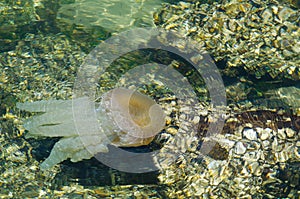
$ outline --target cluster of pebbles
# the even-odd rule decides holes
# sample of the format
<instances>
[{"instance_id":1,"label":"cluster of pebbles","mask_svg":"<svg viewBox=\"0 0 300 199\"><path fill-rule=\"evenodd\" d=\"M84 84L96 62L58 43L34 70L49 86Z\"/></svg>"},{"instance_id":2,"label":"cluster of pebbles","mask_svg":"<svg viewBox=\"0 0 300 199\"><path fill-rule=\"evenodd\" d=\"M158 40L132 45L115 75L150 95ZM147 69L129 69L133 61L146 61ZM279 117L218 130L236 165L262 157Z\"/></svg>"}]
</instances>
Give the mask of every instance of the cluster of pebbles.
<instances>
[{"instance_id":1,"label":"cluster of pebbles","mask_svg":"<svg viewBox=\"0 0 300 199\"><path fill-rule=\"evenodd\" d=\"M26 33L31 33L35 34L39 31L51 32L55 32L56 28L54 26L54 20L56 17L56 11L58 7L53 0L29 0L25 1L15 0L0 1L0 43L1 47L0 52L8 51L9 50L13 50L19 40L23 39Z\"/></svg>"},{"instance_id":2,"label":"cluster of pebbles","mask_svg":"<svg viewBox=\"0 0 300 199\"><path fill-rule=\"evenodd\" d=\"M242 113L229 113L225 114L225 124L221 133L210 136L207 132L208 126L208 121L214 122L210 115L210 111L206 112L198 108L200 118L190 118L190 122L180 122L181 127L175 136L170 136L162 149L161 167L163 168L162 172L159 177L162 184L168 185L168 189L165 194L172 198L188 198L192 197L207 198L231 198L235 197L244 198L274 198L278 197L293 198L297 198L300 196L299 185L300 175L299 177L300 146L299 136L300 128L300 120L299 116L290 116L286 114L281 114L271 111L260 111L256 110L246 111ZM208 155L203 155L200 146L205 142L212 144ZM198 131L191 131L191 127L194 120L200 121ZM188 113L184 113L180 118L189 118Z\"/></svg>"},{"instance_id":3,"label":"cluster of pebbles","mask_svg":"<svg viewBox=\"0 0 300 199\"><path fill-rule=\"evenodd\" d=\"M15 45L15 41L21 36L19 34L21 29L28 26L32 21L34 21L36 17L36 13L34 12L33 3L31 2L27 2L27 3L19 1L9 1L7 2L0 2L0 21L1 25L0 30L0 43L2 47L1 51L11 49ZM26 3L29 6L25 6Z\"/></svg>"},{"instance_id":4,"label":"cluster of pebbles","mask_svg":"<svg viewBox=\"0 0 300 199\"><path fill-rule=\"evenodd\" d=\"M79 67L85 56L80 47L70 40L64 35L58 35L52 34L44 35L40 34L38 35L29 33L24 36L25 38L18 42L14 50L0 53L0 89L2 90L1 97L6 100L3 104L12 100L11 97L14 96L13 102L33 99L38 100L52 96L64 99L70 97L72 93L72 85L76 75L76 70Z\"/></svg>"},{"instance_id":5,"label":"cluster of pebbles","mask_svg":"<svg viewBox=\"0 0 300 199\"><path fill-rule=\"evenodd\" d=\"M287 4L283 4L273 0L262 1L258 0L246 1L228 0L221 3L204 4L198 1L190 3L182 2L176 5L167 4L158 12L154 15L154 19L157 25L168 30L175 30L181 33L187 37L191 37L206 49L223 68L224 75L233 76L237 76L246 73L253 75L257 79L264 77L269 77L273 79L280 79L284 78L294 80L299 80L300 74L299 64L300 43L299 39L300 33L299 22L300 24L300 13L298 9L292 7Z\"/></svg>"},{"instance_id":6,"label":"cluster of pebbles","mask_svg":"<svg viewBox=\"0 0 300 199\"><path fill-rule=\"evenodd\" d=\"M247 94L253 89L254 83L247 85L240 81L232 93L229 86L225 89L235 103L227 107L227 112L223 114L225 120L225 124L221 133L213 135L207 133L208 123L213 123L216 118L210 116L213 110L210 106L195 105L193 110L186 109L176 118L185 118L179 122L176 133L172 130L172 136L166 135L167 141L161 150L163 155L159 160L163 169L159 177L162 184L168 185L167 196L171 198L188 198L192 197L207 198L296 198L300 197L299 184L300 141L299 143L300 122L299 101L298 97L299 86L294 83L299 80L300 75L299 60L299 38L300 32L299 23L300 17L299 10L285 3L274 1L237 1L233 0L207 4L192 0L191 3L181 2L175 5L167 4L153 16L158 26L168 30L174 30L188 37L192 37L201 46L211 54L224 75L232 77L240 77L245 74L250 75L256 79L268 79L281 81L285 80L289 81L291 86L282 86L272 89L264 88L267 92L260 94L262 98L250 103ZM201 146L205 146L204 143L208 143L210 150L207 155L201 153ZM195 130L193 121L199 121L199 128ZM249 102L236 104L241 99ZM194 110L198 116L191 119L190 115L194 115Z\"/></svg>"},{"instance_id":7,"label":"cluster of pebbles","mask_svg":"<svg viewBox=\"0 0 300 199\"><path fill-rule=\"evenodd\" d=\"M0 53L0 96L1 100L0 111L0 160L1 164L0 169L0 198L22 198L26 197L31 198L50 194L55 191L48 188L52 186L50 182L55 176L58 170L53 168L52 173L45 173L43 174L39 172L39 163L32 155L32 149L40 144L37 142L29 142L23 138L24 130L22 125L20 113L15 110L15 103L19 101L31 101L40 100L44 98L55 98L64 99L69 98L72 94L73 82L75 78L77 68L83 60L85 55L78 46L69 40L66 36L49 34L45 36L41 34L38 35L29 33L24 35L24 39L18 41L16 46L11 50Z\"/></svg>"}]
</instances>

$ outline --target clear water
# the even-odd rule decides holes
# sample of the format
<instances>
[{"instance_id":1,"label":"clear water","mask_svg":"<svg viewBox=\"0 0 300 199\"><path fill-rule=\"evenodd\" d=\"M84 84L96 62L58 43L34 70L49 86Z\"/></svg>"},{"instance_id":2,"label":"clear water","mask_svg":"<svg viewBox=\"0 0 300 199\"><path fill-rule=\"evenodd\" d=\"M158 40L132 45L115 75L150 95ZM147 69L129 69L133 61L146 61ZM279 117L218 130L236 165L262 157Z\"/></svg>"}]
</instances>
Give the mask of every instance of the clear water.
<instances>
[{"instance_id":1,"label":"clear water","mask_svg":"<svg viewBox=\"0 0 300 199\"><path fill-rule=\"evenodd\" d=\"M75 0L61 1L49 0L21 1L8 0L0 2L0 191L0 198L203 198L207 197L228 198L300 198L300 163L300 87L298 73L292 79L286 78L273 79L267 75L260 78L241 69L236 76L228 75L225 70L228 59L215 61L213 56L201 61L197 69L193 60L200 58L193 51L199 48L181 47L187 40L171 35L157 37L149 33L157 21L166 18L174 20L169 15L155 14L166 3L175 4L179 1L163 0ZM128 153L145 154L155 151L164 151L167 155L159 158L172 162L167 166L162 164L162 169L144 173L120 171L101 163L95 158L74 163L68 160L47 171L40 171L39 165L49 154L53 146L60 138L27 139L23 121L33 114L18 110L15 105L19 102L55 99L69 100L74 94L93 96L95 101L99 101L102 94L117 86L135 89L150 96L159 103L167 114L166 127L149 146L121 148ZM229 156L239 150L243 150L243 146L253 154L262 150L265 158L257 160L261 171L256 175L254 170L254 161L247 162L246 155ZM229 144L234 143L231 149L226 149L217 135L219 131L225 136ZM256 129L271 129L273 134L262 142L262 132ZM257 131L255 135L245 135L244 129L253 129ZM299 13L297 2L285 1L293 4L292 9ZM187 20L182 20L182 26L188 29L191 23ZM218 1L220 10L227 6L226 1ZM120 159L120 164L138 164L132 161L121 162L122 156L115 156ZM201 1L199 8L212 1ZM170 136L181 141L172 143ZM276 4L270 5L270 10L276 10ZM214 180L215 176L222 181L217 184ZM253 6L261 1L249 1ZM295 63L299 63L300 57L294 57ZM231 176L223 170L237 173ZM184 7L189 0L177 5ZM285 147L287 151L281 153L280 147ZM299 48L299 39L293 49ZM129 31L128 35L122 36L123 31ZM227 166L222 167L222 161L227 162ZM192 12L187 9L181 15ZM299 65L295 65L295 71L299 70ZM202 173L210 177L201 178ZM150 157L149 164L155 164ZM110 151L117 150L111 145ZM136 28L143 31L130 31ZM299 34L299 29L292 34ZM147 63L147 67L139 67ZM76 86L78 79L81 84ZM243 10L243 4L238 7ZM197 41L196 46L202 43ZM158 64L165 66L160 68Z\"/></svg>"}]
</instances>

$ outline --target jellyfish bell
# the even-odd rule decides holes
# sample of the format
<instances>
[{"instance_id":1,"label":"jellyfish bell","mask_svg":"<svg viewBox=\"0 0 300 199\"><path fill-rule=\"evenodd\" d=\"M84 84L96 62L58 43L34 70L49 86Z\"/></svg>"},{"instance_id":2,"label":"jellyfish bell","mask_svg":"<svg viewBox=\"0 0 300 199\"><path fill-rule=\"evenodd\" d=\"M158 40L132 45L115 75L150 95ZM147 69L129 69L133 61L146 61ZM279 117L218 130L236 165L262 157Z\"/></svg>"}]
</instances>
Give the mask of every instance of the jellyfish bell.
<instances>
[{"instance_id":1,"label":"jellyfish bell","mask_svg":"<svg viewBox=\"0 0 300 199\"><path fill-rule=\"evenodd\" d=\"M162 109L154 100L147 96L136 91L128 89L122 88L116 88L103 95L100 107L101 106L104 107L107 113L112 118L112 122L121 130L117 133L117 137L112 141L113 145L126 147L127 146L137 146L148 145L154 138L163 128L165 124L165 115Z\"/></svg>"}]
</instances>

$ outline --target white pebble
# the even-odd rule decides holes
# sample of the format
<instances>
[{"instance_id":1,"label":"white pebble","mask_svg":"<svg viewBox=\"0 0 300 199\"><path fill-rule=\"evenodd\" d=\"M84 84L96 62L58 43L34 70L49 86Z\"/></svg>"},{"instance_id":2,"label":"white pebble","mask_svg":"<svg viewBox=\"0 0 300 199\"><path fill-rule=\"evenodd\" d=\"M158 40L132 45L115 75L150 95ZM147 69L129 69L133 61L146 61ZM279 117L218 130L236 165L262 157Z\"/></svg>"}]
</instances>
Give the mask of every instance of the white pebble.
<instances>
[{"instance_id":1,"label":"white pebble","mask_svg":"<svg viewBox=\"0 0 300 199\"><path fill-rule=\"evenodd\" d=\"M246 148L242 142L237 142L236 146L235 147L235 153L238 154L244 154L245 153L247 149Z\"/></svg>"},{"instance_id":2,"label":"white pebble","mask_svg":"<svg viewBox=\"0 0 300 199\"><path fill-rule=\"evenodd\" d=\"M256 131L255 131L252 129L244 129L243 134L247 139L252 140L257 140L257 135Z\"/></svg>"},{"instance_id":3,"label":"white pebble","mask_svg":"<svg viewBox=\"0 0 300 199\"><path fill-rule=\"evenodd\" d=\"M195 116L193 119L193 124L198 124L200 120L200 117L199 116Z\"/></svg>"},{"instance_id":4,"label":"white pebble","mask_svg":"<svg viewBox=\"0 0 300 199\"><path fill-rule=\"evenodd\" d=\"M260 134L260 139L263 140L267 140L270 136L270 132L271 134L272 129L268 128L264 129L261 129Z\"/></svg>"}]
</instances>

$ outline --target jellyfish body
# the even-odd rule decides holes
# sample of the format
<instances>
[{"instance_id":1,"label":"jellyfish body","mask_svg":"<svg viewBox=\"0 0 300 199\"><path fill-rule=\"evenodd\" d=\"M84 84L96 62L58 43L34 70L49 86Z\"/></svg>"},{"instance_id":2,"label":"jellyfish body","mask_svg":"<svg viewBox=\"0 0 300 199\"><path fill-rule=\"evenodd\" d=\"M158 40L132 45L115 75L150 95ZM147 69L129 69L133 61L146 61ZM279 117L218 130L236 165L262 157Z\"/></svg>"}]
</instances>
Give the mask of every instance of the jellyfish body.
<instances>
[{"instance_id":1,"label":"jellyfish body","mask_svg":"<svg viewBox=\"0 0 300 199\"><path fill-rule=\"evenodd\" d=\"M165 124L165 114L159 105L151 98L136 91L123 88L115 88L104 94L100 103L96 104L87 97L83 97L71 100L53 100L33 102L17 103L19 109L31 112L40 112L41 114L29 118L23 125L28 132L25 138L51 137L62 137L54 146L49 156L40 166L41 169L48 169L61 162L69 158L73 162L89 159L98 153L103 152L108 152L107 144L111 144L122 147L147 145L152 141L156 134L160 132Z\"/></svg>"}]
</instances>

